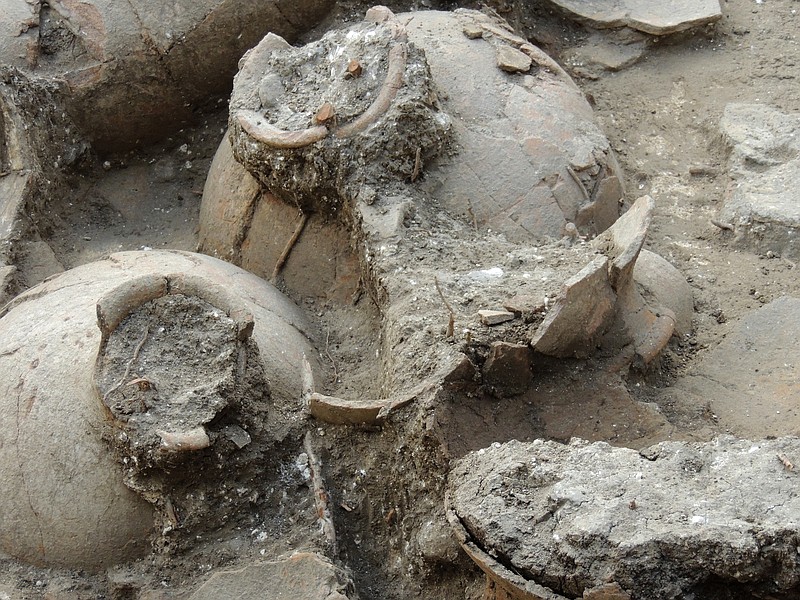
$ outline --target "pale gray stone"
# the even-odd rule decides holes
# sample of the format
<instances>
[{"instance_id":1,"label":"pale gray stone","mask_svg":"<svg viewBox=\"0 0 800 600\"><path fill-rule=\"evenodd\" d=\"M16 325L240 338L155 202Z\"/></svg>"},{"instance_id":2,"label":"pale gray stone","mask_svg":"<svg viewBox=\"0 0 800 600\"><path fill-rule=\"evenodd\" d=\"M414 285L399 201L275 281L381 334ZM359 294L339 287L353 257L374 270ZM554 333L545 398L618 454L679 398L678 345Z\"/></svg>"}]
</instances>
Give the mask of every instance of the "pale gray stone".
<instances>
[{"instance_id":1,"label":"pale gray stone","mask_svg":"<svg viewBox=\"0 0 800 600\"><path fill-rule=\"evenodd\" d=\"M267 598L275 600L348 600L348 590L352 585L342 571L336 568L328 559L316 554L299 552L286 559L250 565L242 568L230 569L214 573L206 583L190 596L189 600L218 600L224 598L236 598L242 600L261 600Z\"/></svg>"},{"instance_id":2,"label":"pale gray stone","mask_svg":"<svg viewBox=\"0 0 800 600\"><path fill-rule=\"evenodd\" d=\"M800 526L800 497L796 493L796 475L779 456L796 461L800 454L800 438L751 441L722 436L707 443L663 442L640 451L574 439L569 445L540 440L528 444L514 441L473 452L455 463L449 477L449 505L457 517L455 532L486 551L525 579L574 599L588 591L598 597L604 583L616 583L615 598L626 592L634 598L673 600L680 598L745 597L795 598L800 581L800 555L796 549Z\"/></svg>"},{"instance_id":3,"label":"pale gray stone","mask_svg":"<svg viewBox=\"0 0 800 600\"><path fill-rule=\"evenodd\" d=\"M723 204L718 215L718 222L734 229L734 241L737 246L764 253L770 251L793 260L800 260L800 204L797 200L797 191L800 187L800 113L785 114L770 106L758 104L729 104L725 109L720 126L723 138L731 149L728 168L731 182L727 189Z\"/></svg>"},{"instance_id":4,"label":"pale gray stone","mask_svg":"<svg viewBox=\"0 0 800 600\"><path fill-rule=\"evenodd\" d=\"M500 324L515 319L514 315L512 312L501 310L479 310L478 314L482 324L489 326Z\"/></svg>"},{"instance_id":5,"label":"pale gray stone","mask_svg":"<svg viewBox=\"0 0 800 600\"><path fill-rule=\"evenodd\" d=\"M656 0L550 0L551 3L565 10L576 18L597 28L620 27L627 26L653 35L664 35L708 24L720 19L722 15L719 0L678 0L667 2Z\"/></svg>"},{"instance_id":6,"label":"pale gray stone","mask_svg":"<svg viewBox=\"0 0 800 600\"><path fill-rule=\"evenodd\" d=\"M497 50L497 65L502 70L511 73L520 73L529 71L532 65L532 59L522 52L506 45L501 45Z\"/></svg>"}]
</instances>

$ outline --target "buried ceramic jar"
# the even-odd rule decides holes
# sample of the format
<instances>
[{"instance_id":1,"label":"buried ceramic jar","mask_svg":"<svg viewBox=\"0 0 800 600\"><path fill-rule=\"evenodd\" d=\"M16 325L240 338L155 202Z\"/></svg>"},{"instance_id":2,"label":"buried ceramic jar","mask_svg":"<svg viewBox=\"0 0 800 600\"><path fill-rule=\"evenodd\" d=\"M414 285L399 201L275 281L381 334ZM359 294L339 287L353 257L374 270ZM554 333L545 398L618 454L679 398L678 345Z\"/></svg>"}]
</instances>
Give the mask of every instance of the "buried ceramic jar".
<instances>
[{"instance_id":1,"label":"buried ceramic jar","mask_svg":"<svg viewBox=\"0 0 800 600\"><path fill-rule=\"evenodd\" d=\"M289 425L299 412L305 363L316 369L316 355L309 342L302 315L289 300L258 278L217 259L181 252L128 252L73 269L13 299L0 319L0 504L0 543L4 552L28 562L93 569L142 556L152 535L164 535L179 525L185 530L216 525L209 507L216 500L219 514L230 514L244 499L222 497L238 469L263 455L272 435Z\"/></svg>"}]
</instances>

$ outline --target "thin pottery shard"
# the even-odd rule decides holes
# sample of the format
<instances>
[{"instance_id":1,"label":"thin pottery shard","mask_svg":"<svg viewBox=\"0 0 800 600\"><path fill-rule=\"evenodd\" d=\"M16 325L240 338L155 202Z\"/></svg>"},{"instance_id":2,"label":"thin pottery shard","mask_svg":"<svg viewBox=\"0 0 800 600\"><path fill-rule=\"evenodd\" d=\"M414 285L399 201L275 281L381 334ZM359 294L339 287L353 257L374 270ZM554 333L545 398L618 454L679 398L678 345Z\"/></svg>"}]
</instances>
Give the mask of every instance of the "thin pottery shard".
<instances>
[{"instance_id":1,"label":"thin pottery shard","mask_svg":"<svg viewBox=\"0 0 800 600\"><path fill-rule=\"evenodd\" d=\"M258 141L270 147L288 149L302 148L325 138L329 132L326 126L321 125L297 131L287 131L276 127L266 122L264 118L253 110L239 110L236 115L236 120L246 133Z\"/></svg>"}]
</instances>

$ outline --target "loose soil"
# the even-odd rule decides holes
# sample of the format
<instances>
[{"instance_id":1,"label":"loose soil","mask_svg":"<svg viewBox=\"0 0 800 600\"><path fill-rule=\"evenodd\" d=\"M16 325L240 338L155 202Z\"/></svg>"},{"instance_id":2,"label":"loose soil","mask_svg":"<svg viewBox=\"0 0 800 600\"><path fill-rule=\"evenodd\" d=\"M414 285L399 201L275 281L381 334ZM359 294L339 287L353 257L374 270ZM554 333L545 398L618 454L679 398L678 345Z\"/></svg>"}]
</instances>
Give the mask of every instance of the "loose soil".
<instances>
[{"instance_id":1,"label":"loose soil","mask_svg":"<svg viewBox=\"0 0 800 600\"><path fill-rule=\"evenodd\" d=\"M691 284L695 300L694 333L674 341L654 370L621 376L601 361L555 361L541 365L535 384L523 396L500 400L468 386L448 388L438 396L437 405L411 403L380 428L340 428L309 422L331 494L340 550L334 558L350 570L361 598L481 598L483 591L482 575L455 547L444 520L441 494L449 459L498 441L580 437L636 447L667 439L707 439L720 432L708 407L663 400L662 391L711 351L745 314L783 295L800 295L794 264L775 255L770 257L731 248L729 233L711 223L726 188L726 153L718 133L718 122L728 102L762 102L788 112L800 112L800 48L797 37L798 2L791 0L723 0L723 19L713 27L656 40L636 63L616 73L564 62L591 103L625 173L628 204L644 193L656 199L656 213L647 246L673 263ZM77 174L70 194L50 204L48 251L33 243L23 267L25 284L32 285L59 270L92 261L114 251L154 248L195 249L197 221L205 174L226 127L227 111L221 109L198 128L184 131L156 147L99 161L91 171ZM293 549L323 547L316 531L313 497L297 464L303 450L300 431L276 446L261 477L267 482L258 500L237 503L239 510L217 528L171 549L157 547L153 555L108 575L34 568L0 557L0 598L79 598L120 597L109 581L132 581L130 588L152 590L148 598L186 598L216 567L276 556ZM316 327L322 355L329 360L326 392L367 390L377 334L377 313L368 296L353 305L312 297L298 287L283 290L303 308ZM487 3L521 32L559 60L588 39L590 32L540 3L500 0ZM328 27L360 18L369 4L342 1L333 16L307 39L317 37ZM449 9L456 3L393 2L393 10ZM478 268L489 268L505 257L484 256ZM784 423L787 431L798 428L800 416L796 413ZM755 434L745 423L732 434L745 438Z\"/></svg>"}]
</instances>

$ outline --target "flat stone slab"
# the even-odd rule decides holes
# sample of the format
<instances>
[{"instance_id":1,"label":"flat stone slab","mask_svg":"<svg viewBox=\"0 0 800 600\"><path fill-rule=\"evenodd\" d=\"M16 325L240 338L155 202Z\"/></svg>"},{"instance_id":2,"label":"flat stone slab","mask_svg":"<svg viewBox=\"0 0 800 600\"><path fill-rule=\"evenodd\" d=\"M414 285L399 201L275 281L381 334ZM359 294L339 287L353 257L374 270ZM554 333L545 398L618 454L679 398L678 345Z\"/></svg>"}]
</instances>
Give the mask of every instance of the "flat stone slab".
<instances>
[{"instance_id":1,"label":"flat stone slab","mask_svg":"<svg viewBox=\"0 0 800 600\"><path fill-rule=\"evenodd\" d=\"M678 0L671 2L662 2L658 0L549 0L555 5L565 10L577 19L586 22L596 28L628 27L654 35L665 35L708 24L720 19L722 15L719 0Z\"/></svg>"},{"instance_id":2,"label":"flat stone slab","mask_svg":"<svg viewBox=\"0 0 800 600\"><path fill-rule=\"evenodd\" d=\"M721 427L737 435L751 436L784 435L800 435L800 378L797 371L800 366L800 298L782 297L745 316L717 347L710 352L689 374L677 382L674 390L667 393L685 401L694 402L699 406L708 405Z\"/></svg>"},{"instance_id":3,"label":"flat stone slab","mask_svg":"<svg viewBox=\"0 0 800 600\"><path fill-rule=\"evenodd\" d=\"M800 498L797 494L798 473L789 466L800 461L800 438L781 438L756 442L723 436L705 444L664 442L639 451L575 439L568 445L540 440L530 443L512 441L474 452L456 462L449 476L449 508L459 520L454 528L463 543L478 547L518 575L517 588L525 589L526 581L567 597L599 597L604 585L617 583L613 596L652 599L742 597L796 598L800 584L800 555L796 552L800 530Z\"/></svg>"},{"instance_id":4,"label":"flat stone slab","mask_svg":"<svg viewBox=\"0 0 800 600\"><path fill-rule=\"evenodd\" d=\"M323 557L312 553L296 553L287 559L257 564L237 569L217 572L191 596L189 600L217 600L223 598L234 598L242 600L280 599L329 600L348 600L347 591L352 585L341 570L337 569L330 561Z\"/></svg>"},{"instance_id":5,"label":"flat stone slab","mask_svg":"<svg viewBox=\"0 0 800 600\"><path fill-rule=\"evenodd\" d=\"M734 231L734 241L737 246L764 253L771 251L794 260L800 259L800 208L796 191L800 185L800 113L785 114L770 106L758 104L729 104L725 109L720 126L721 133L731 150L728 167L730 180L718 218L719 222L732 227Z\"/></svg>"},{"instance_id":6,"label":"flat stone slab","mask_svg":"<svg viewBox=\"0 0 800 600\"><path fill-rule=\"evenodd\" d=\"M497 54L497 63L499 68L504 71L511 73L525 72L529 71L532 65L532 59L524 53L509 46L505 46L498 47Z\"/></svg>"},{"instance_id":7,"label":"flat stone slab","mask_svg":"<svg viewBox=\"0 0 800 600\"><path fill-rule=\"evenodd\" d=\"M564 64L569 66L571 72L575 75L592 79L597 79L606 71L614 72L623 70L639 61L647 50L649 39L643 34L626 30L621 30L632 34L628 36L619 34L616 38L607 32L591 34L583 44L566 52L561 59ZM630 36L636 36L642 39L629 40Z\"/></svg>"}]
</instances>

